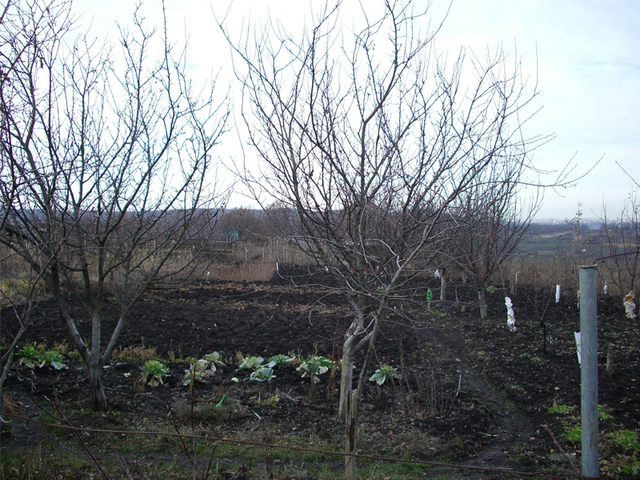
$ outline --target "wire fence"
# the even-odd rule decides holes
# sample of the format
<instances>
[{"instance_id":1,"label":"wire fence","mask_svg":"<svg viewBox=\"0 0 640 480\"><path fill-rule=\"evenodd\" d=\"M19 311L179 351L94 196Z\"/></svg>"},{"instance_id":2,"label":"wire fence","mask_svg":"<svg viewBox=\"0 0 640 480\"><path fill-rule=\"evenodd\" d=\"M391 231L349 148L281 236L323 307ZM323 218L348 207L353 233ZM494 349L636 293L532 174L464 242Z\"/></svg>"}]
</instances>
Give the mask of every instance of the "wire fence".
<instances>
[{"instance_id":1,"label":"wire fence","mask_svg":"<svg viewBox=\"0 0 640 480\"><path fill-rule=\"evenodd\" d=\"M77 433L113 435L161 436L198 441L227 443L271 449L278 449L342 457L348 456L357 458L382 462L421 465L428 467L435 467L483 472L513 476L519 478L542 478L556 480L569 480L569 477L553 475L543 472L526 472L506 468L490 467L421 460L405 459L363 454L353 454L344 452L316 449L307 447L284 445L247 440L171 432L118 430L77 427L70 424L52 423L38 420L6 412L4 416L33 423L41 426L66 430ZM96 458L92 455L85 443L78 437L84 449L99 469ZM61 421L69 422L65 419L57 419ZM578 474L578 478L583 478Z\"/></svg>"}]
</instances>

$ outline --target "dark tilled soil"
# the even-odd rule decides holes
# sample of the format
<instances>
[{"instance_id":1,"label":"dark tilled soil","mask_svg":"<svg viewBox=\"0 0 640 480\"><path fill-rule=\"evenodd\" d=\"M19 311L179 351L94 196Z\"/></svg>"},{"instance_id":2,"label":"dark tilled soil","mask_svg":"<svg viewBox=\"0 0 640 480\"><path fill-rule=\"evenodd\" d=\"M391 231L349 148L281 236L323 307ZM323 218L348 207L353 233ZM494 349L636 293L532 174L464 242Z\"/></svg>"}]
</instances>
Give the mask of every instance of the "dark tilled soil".
<instances>
[{"instance_id":1,"label":"dark tilled soil","mask_svg":"<svg viewBox=\"0 0 640 480\"><path fill-rule=\"evenodd\" d=\"M33 369L17 365L6 382L8 405L25 416L42 416L37 404L57 402L64 409L73 409L73 424L102 429L144 429L189 424L202 434L276 443L284 437L310 439L304 445L340 446L344 428L337 418L339 375L324 374L315 389L292 367L277 367L275 379L261 383L249 380L249 373L237 368L239 356L289 354L304 358L315 353L339 359L350 312L341 298L322 286L322 278L305 269L281 268L281 276L268 283L214 283L177 291L152 291L137 306L120 338L120 347L152 346L171 371L164 384L136 393L134 386L140 367L132 360L116 356L103 372L111 413L99 414L88 411L87 390L81 361L67 358L67 370ZM580 324L575 292L567 292L558 304L553 297L555 286L543 289L521 288L514 295L499 288L488 294L490 319L482 321L474 303L475 293L463 284L449 289L456 301L432 303L430 310L398 303L383 328L376 350L375 366L386 363L397 367L401 377L380 387L369 381L363 399L359 445L361 453L384 456L410 455L414 459L449 462L476 467L538 471L560 476L574 475L568 456L579 471L580 445L562 436L579 422L580 408L580 373L573 334ZM625 318L621 300L605 296L599 299L599 401L606 418L600 422L604 477L624 478L618 465L621 457L632 457L634 453L606 440L611 432L622 430L640 431L640 321ZM45 301L37 308L36 323L22 343L43 342L49 347L69 341L52 301ZM200 358L211 351L221 352L226 364L206 384L196 384L192 395L182 381L188 357ZM2 448L22 448L43 435L39 427L15 423L10 435L4 435ZM10 309L2 310L2 342L6 346L15 327ZM502 478L499 473L460 469L448 473L463 478ZM517 332L510 332L506 323L505 294L514 300ZM607 345L615 350L614 377L605 375ZM115 321L107 313L104 331L110 333ZM89 323L79 323L82 335L89 334ZM213 408L226 395L224 407ZM553 407L568 407L556 414Z\"/></svg>"}]
</instances>

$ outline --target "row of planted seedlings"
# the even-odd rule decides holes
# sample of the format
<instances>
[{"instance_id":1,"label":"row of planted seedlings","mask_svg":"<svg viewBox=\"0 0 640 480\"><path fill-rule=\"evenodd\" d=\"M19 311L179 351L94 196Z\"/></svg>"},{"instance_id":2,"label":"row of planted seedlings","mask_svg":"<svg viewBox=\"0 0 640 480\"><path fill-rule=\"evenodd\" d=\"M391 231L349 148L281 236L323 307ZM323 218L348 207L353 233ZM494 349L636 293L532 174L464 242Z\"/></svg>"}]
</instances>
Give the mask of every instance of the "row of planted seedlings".
<instances>
[{"instance_id":1,"label":"row of planted seedlings","mask_svg":"<svg viewBox=\"0 0 640 480\"><path fill-rule=\"evenodd\" d=\"M239 354L238 369L249 371L248 381L267 382L276 378L276 368L292 367L301 374L302 378L308 378L310 382L310 392L312 396L316 393L315 387L320 381L320 376L328 372L333 376L340 371L342 361L315 354L303 359L295 355L277 354L266 359L260 356L249 356L245 357ZM65 356L76 359L80 356L74 351L70 351L65 348L46 349L42 344L38 345L34 344L25 346L16 353L17 364L25 366L31 369L49 367L59 370L67 369ZM222 356L219 352L215 351L197 359L189 356L186 360L190 365L184 372L182 384L192 389L197 383L204 383L215 375L217 368L227 366L222 360ZM153 387L161 385L170 373L165 363L157 359L147 359L140 368L140 380L142 384ZM382 363L369 380L380 385L384 384L387 379L399 377L396 368ZM232 377L231 382L239 382L238 377ZM127 377L132 375L128 372Z\"/></svg>"},{"instance_id":2,"label":"row of planted seedlings","mask_svg":"<svg viewBox=\"0 0 640 480\"><path fill-rule=\"evenodd\" d=\"M317 387L322 377L328 374L335 376L340 371L341 361L316 354L312 354L305 358L299 354L277 354L267 358L259 356L244 356L239 353L233 358L224 358L220 352L214 351L199 358L172 359L171 363L160 360L154 348L143 347L128 347L114 352L114 365L122 362L139 364L128 372L123 373L122 382L133 381L133 391L139 395L147 388L156 388L168 384L189 389L190 402L176 397L171 410L179 418L191 419L191 429L185 433L193 433L195 426L194 422L214 414L217 421L223 422L237 414L237 399L228 398L232 391L223 388L215 397L204 403L196 400L195 389L197 385L222 382L228 385L243 382L269 383L278 376L291 376L284 373L284 369L297 372L301 378L309 380L309 398L314 402L318 396ZM49 349L43 344L35 344L26 346L17 352L15 365L20 369L29 368L35 376L39 370L62 371L66 369L70 359L78 359L76 352L62 345ZM369 379L380 387L388 379L398 378L397 369L388 365L381 365ZM218 377L218 381L213 381L223 368L226 375ZM76 407L71 405L72 412L76 412ZM188 454L195 453L195 447ZM185 361L188 368L184 369ZM172 376L171 382L166 381ZM145 360L142 355L148 356Z\"/></svg>"},{"instance_id":3,"label":"row of planted seedlings","mask_svg":"<svg viewBox=\"0 0 640 480\"><path fill-rule=\"evenodd\" d=\"M276 369L280 368L291 367L301 374L301 378L308 378L310 382L310 395L313 399L317 394L316 386L320 381L320 376L328 372L333 379L340 370L342 361L315 354L305 359L301 359L295 355L277 354L266 359L261 356L249 356L245 357L239 354L238 369L249 371L248 381L269 382L276 377ZM197 383L204 383L215 375L217 368L226 366L219 352L215 351L197 360L189 359L190 367L184 371L183 384L192 390ZM152 386L158 385L168 373L168 368L158 361L149 359L142 367L146 383ZM380 385L384 384L387 379L398 378L397 368L384 364L375 371L369 380ZM230 380L235 383L240 382L239 378L234 376ZM225 402L223 397L221 402Z\"/></svg>"}]
</instances>

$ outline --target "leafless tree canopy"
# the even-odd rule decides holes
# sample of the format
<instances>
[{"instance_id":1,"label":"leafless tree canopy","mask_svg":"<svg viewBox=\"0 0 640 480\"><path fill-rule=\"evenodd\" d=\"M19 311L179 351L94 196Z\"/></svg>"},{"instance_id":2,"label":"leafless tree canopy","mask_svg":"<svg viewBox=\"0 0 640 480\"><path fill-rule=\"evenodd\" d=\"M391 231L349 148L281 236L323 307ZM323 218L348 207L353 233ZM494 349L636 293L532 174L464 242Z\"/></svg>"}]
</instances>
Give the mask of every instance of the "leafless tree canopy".
<instances>
[{"instance_id":1,"label":"leafless tree canopy","mask_svg":"<svg viewBox=\"0 0 640 480\"><path fill-rule=\"evenodd\" d=\"M606 273L606 278L619 294L625 295L630 291L636 292L640 275L640 200L637 189L631 193L626 201L618 218L608 216L605 208L602 220L604 234L602 254L603 265Z\"/></svg>"},{"instance_id":2,"label":"leafless tree canopy","mask_svg":"<svg viewBox=\"0 0 640 480\"><path fill-rule=\"evenodd\" d=\"M256 150L264 168L258 175L252 166L240 173L248 189L260 200L274 201L296 212L300 227L299 244L342 280L342 289L354 309L354 320L344 344L341 409L344 413L352 383L353 353L367 345L372 346L388 306L390 296L400 293L410 268L419 266L418 259L438 253L447 233L443 219L458 197L481 183L486 192L500 185L513 171L522 173L512 181L521 183L533 168L528 154L544 137L525 138L521 127L532 112L530 104L537 94L536 86L528 84L521 71L520 60L498 48L481 58L465 50L452 58L433 51L434 31L419 31L423 15L412 2L385 2L382 16L372 19L363 5L361 29L353 31L340 23L340 6L327 6L314 17L315 23L296 39L287 34L284 26L272 22L248 31L238 42L225 32L237 60L236 73L243 87L242 115L250 145ZM486 173L498 169L507 176Z\"/></svg>"},{"instance_id":3,"label":"leafless tree canopy","mask_svg":"<svg viewBox=\"0 0 640 480\"><path fill-rule=\"evenodd\" d=\"M4 29L34 24L26 46L19 45L20 33L8 50L23 51L15 60L2 83L2 192L10 203L0 241L20 254L33 268L43 273L57 301L63 319L88 369L94 407L106 409L100 370L111 354L133 304L150 285L182 270L183 277L194 267L193 261L178 265L170 261L174 251L189 245L197 254L197 246L207 242L218 209L224 206L226 195L215 182L213 150L226 128L228 113L226 106L213 100L213 88L195 92L185 74L186 59L183 52L175 52L167 40L166 23L161 33L149 29L138 15L134 17L132 30L121 29L120 44L115 46L92 44L85 35L74 38L68 33L69 3L56 0L18 11L12 25L3 25L3 38L13 38ZM82 338L66 303L67 287L79 292L92 326L90 338ZM117 325L102 345L102 309L107 293L114 295L121 307ZM45 18L42 33L36 27L40 13Z\"/></svg>"},{"instance_id":4,"label":"leafless tree canopy","mask_svg":"<svg viewBox=\"0 0 640 480\"><path fill-rule=\"evenodd\" d=\"M461 193L448 210L447 215L450 232L447 243L441 251L447 265L455 266L462 270L476 288L479 300L481 317L485 320L488 316L485 295L491 278L514 251L525 234L540 204L541 197L524 198L521 194L521 180L526 173L526 166L518 159L505 158L505 160L478 174L468 189Z\"/></svg>"}]
</instances>

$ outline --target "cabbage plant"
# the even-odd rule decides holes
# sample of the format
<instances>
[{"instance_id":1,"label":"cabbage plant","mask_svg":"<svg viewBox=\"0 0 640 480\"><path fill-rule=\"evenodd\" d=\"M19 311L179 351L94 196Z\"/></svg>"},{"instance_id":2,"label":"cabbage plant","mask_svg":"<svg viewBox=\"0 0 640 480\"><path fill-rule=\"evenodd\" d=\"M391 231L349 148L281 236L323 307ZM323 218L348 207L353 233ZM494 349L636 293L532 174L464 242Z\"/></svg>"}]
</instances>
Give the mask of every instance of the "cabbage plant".
<instances>
[{"instance_id":1,"label":"cabbage plant","mask_svg":"<svg viewBox=\"0 0 640 480\"><path fill-rule=\"evenodd\" d=\"M384 384L387 379L399 378L399 375L397 373L397 368L391 366L386 364L382 364L375 372L370 378L369 381L375 381L379 385Z\"/></svg>"},{"instance_id":2,"label":"cabbage plant","mask_svg":"<svg viewBox=\"0 0 640 480\"><path fill-rule=\"evenodd\" d=\"M142 368L144 379L147 384L151 386L157 386L163 384L163 380L168 374L169 369L161 362L156 360L147 360Z\"/></svg>"},{"instance_id":3,"label":"cabbage plant","mask_svg":"<svg viewBox=\"0 0 640 480\"><path fill-rule=\"evenodd\" d=\"M202 358L192 363L191 367L185 371L185 375L182 384L186 386L196 382L204 383L207 378L213 377L217 369L215 365L222 366L226 365L220 360L221 354L215 351L206 355Z\"/></svg>"},{"instance_id":4,"label":"cabbage plant","mask_svg":"<svg viewBox=\"0 0 640 480\"><path fill-rule=\"evenodd\" d=\"M317 376L327 372L333 363L329 358L318 356L303 361L297 369L302 375L302 378L309 377L314 384L320 381Z\"/></svg>"},{"instance_id":5,"label":"cabbage plant","mask_svg":"<svg viewBox=\"0 0 640 480\"><path fill-rule=\"evenodd\" d=\"M19 364L24 365L30 368L33 368L40 363L39 351L35 347L31 346L26 346L16 353L19 358L20 356Z\"/></svg>"},{"instance_id":6,"label":"cabbage plant","mask_svg":"<svg viewBox=\"0 0 640 480\"><path fill-rule=\"evenodd\" d=\"M219 366L227 366L221 360L221 355L219 352L215 351L211 353L204 356L203 359L211 364L213 364Z\"/></svg>"},{"instance_id":7,"label":"cabbage plant","mask_svg":"<svg viewBox=\"0 0 640 480\"><path fill-rule=\"evenodd\" d=\"M257 369L250 375L250 379L254 381L262 382L271 380L276 377L273 373L273 368L268 366L264 366Z\"/></svg>"},{"instance_id":8,"label":"cabbage plant","mask_svg":"<svg viewBox=\"0 0 640 480\"><path fill-rule=\"evenodd\" d=\"M68 368L64 363L64 356L55 350L40 351L33 346L26 346L16 353L18 357L20 357L19 363L33 369L37 366L41 368L45 366L50 366L57 370Z\"/></svg>"},{"instance_id":9,"label":"cabbage plant","mask_svg":"<svg viewBox=\"0 0 640 480\"><path fill-rule=\"evenodd\" d=\"M240 365L239 368L243 369L247 369L256 370L263 363L264 359L263 357L257 356L251 356L243 359L243 361Z\"/></svg>"},{"instance_id":10,"label":"cabbage plant","mask_svg":"<svg viewBox=\"0 0 640 480\"><path fill-rule=\"evenodd\" d=\"M286 365L290 365L294 362L294 358L284 354L278 354L269 358L268 366L272 368L276 366Z\"/></svg>"}]
</instances>

